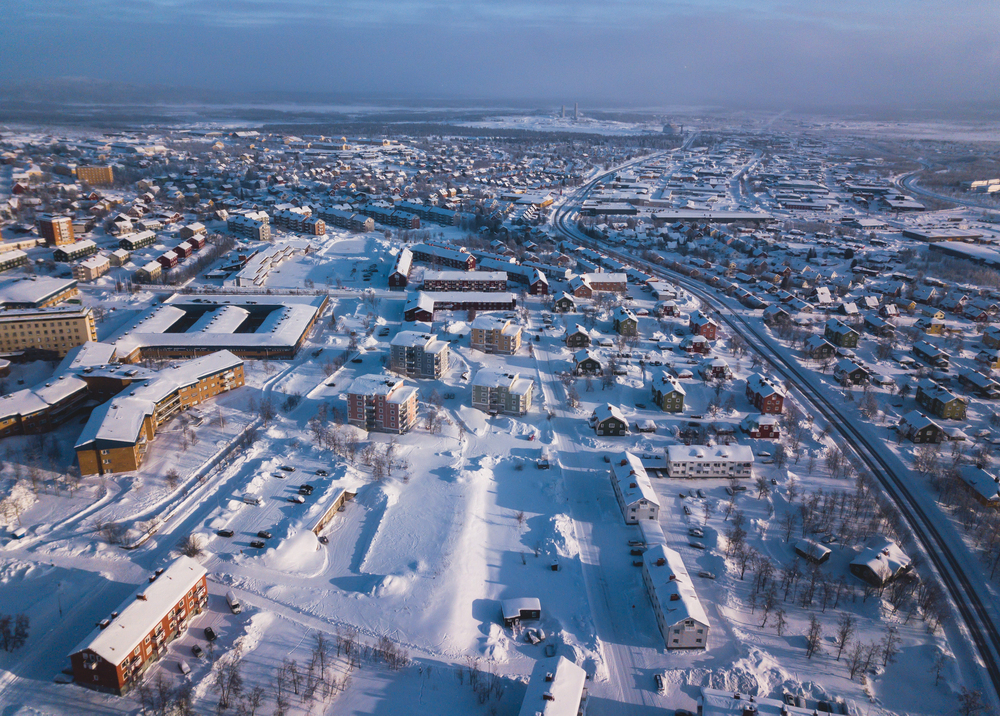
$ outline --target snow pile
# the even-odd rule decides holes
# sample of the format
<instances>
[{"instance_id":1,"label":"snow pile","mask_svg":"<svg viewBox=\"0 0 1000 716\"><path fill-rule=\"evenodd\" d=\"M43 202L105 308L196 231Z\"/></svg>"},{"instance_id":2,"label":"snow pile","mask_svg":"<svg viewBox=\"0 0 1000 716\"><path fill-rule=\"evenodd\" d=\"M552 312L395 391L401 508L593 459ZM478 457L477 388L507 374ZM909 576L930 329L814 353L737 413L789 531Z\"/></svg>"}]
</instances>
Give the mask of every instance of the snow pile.
<instances>
[{"instance_id":1,"label":"snow pile","mask_svg":"<svg viewBox=\"0 0 1000 716\"><path fill-rule=\"evenodd\" d=\"M315 534L310 531L303 531L296 533L293 529L290 535L280 540L276 548L267 548L260 559L267 567L287 573L302 576L314 576L322 573L326 566L328 551L322 547Z\"/></svg>"},{"instance_id":2,"label":"snow pile","mask_svg":"<svg viewBox=\"0 0 1000 716\"><path fill-rule=\"evenodd\" d=\"M18 516L36 502L36 498L27 480L19 480L11 489L10 494L0 500L0 526L11 525L13 529L18 521Z\"/></svg>"}]
</instances>

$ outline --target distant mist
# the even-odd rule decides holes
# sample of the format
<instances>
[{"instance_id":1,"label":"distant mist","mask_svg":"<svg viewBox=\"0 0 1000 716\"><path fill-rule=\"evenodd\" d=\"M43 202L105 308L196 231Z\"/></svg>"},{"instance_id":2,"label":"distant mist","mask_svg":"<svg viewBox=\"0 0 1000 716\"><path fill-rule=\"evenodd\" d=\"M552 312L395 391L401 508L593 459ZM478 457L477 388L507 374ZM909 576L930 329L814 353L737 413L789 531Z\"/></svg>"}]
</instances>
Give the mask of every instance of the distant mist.
<instances>
[{"instance_id":1,"label":"distant mist","mask_svg":"<svg viewBox=\"0 0 1000 716\"><path fill-rule=\"evenodd\" d=\"M708 105L732 108L797 109L847 107L922 109L973 108L998 101L1000 2L973 0L958 5L940 0L899 0L779 3L714 0L696 3L645 1L458 2L407 0L325 2L238 0L217 3L165 0L128 2L48 0L44 3L16 2L5 10L5 41L0 46L0 85L26 88L41 80L71 76L161 89L164 101L247 101L247 97L310 101L315 97L347 101L359 98L391 98L428 103L497 102L557 105L577 101L595 106L642 106Z\"/></svg>"}]
</instances>

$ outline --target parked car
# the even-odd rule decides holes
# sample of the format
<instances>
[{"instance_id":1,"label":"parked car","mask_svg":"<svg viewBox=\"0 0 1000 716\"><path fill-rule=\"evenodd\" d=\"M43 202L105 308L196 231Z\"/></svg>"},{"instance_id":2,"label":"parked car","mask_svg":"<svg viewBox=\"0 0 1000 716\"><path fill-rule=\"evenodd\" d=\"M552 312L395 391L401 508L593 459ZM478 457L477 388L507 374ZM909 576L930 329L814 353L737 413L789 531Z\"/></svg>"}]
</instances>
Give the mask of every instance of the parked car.
<instances>
[{"instance_id":1,"label":"parked car","mask_svg":"<svg viewBox=\"0 0 1000 716\"><path fill-rule=\"evenodd\" d=\"M642 546L645 544L643 540L638 540L632 539L634 540L629 540L628 543L631 546Z\"/></svg>"},{"instance_id":2,"label":"parked car","mask_svg":"<svg viewBox=\"0 0 1000 716\"><path fill-rule=\"evenodd\" d=\"M204 628L204 634L207 641L214 641L217 637L216 633L212 627L209 626Z\"/></svg>"},{"instance_id":3,"label":"parked car","mask_svg":"<svg viewBox=\"0 0 1000 716\"><path fill-rule=\"evenodd\" d=\"M255 540L250 542L250 546L257 549L260 549L265 547L265 543L261 540Z\"/></svg>"},{"instance_id":4,"label":"parked car","mask_svg":"<svg viewBox=\"0 0 1000 716\"><path fill-rule=\"evenodd\" d=\"M304 504L305 500L301 494L291 495L293 496L288 497L288 501L293 503Z\"/></svg>"},{"instance_id":5,"label":"parked car","mask_svg":"<svg viewBox=\"0 0 1000 716\"><path fill-rule=\"evenodd\" d=\"M184 675L190 674L191 670L188 664L184 661L179 661L178 665L180 672Z\"/></svg>"},{"instance_id":6,"label":"parked car","mask_svg":"<svg viewBox=\"0 0 1000 716\"><path fill-rule=\"evenodd\" d=\"M231 529L225 528L227 529L221 529L217 531L217 535L221 537L230 538L234 536L234 531Z\"/></svg>"},{"instance_id":7,"label":"parked car","mask_svg":"<svg viewBox=\"0 0 1000 716\"><path fill-rule=\"evenodd\" d=\"M351 362L355 364L359 364L363 362L363 358L357 357L352 359L351 358Z\"/></svg>"},{"instance_id":8,"label":"parked car","mask_svg":"<svg viewBox=\"0 0 1000 716\"><path fill-rule=\"evenodd\" d=\"M314 491L315 487L310 484L306 483L301 485L298 489L299 495L311 495Z\"/></svg>"},{"instance_id":9,"label":"parked car","mask_svg":"<svg viewBox=\"0 0 1000 716\"><path fill-rule=\"evenodd\" d=\"M686 515L690 516L692 513L691 509L687 505L683 505L683 510L685 514Z\"/></svg>"},{"instance_id":10,"label":"parked car","mask_svg":"<svg viewBox=\"0 0 1000 716\"><path fill-rule=\"evenodd\" d=\"M705 545L697 542L689 542L689 546L693 548L701 550L705 550Z\"/></svg>"},{"instance_id":11,"label":"parked car","mask_svg":"<svg viewBox=\"0 0 1000 716\"><path fill-rule=\"evenodd\" d=\"M286 472L295 472L296 470L295 466L281 465L279 469Z\"/></svg>"},{"instance_id":12,"label":"parked car","mask_svg":"<svg viewBox=\"0 0 1000 716\"><path fill-rule=\"evenodd\" d=\"M197 644L193 645L191 650L193 655L197 658L201 658L204 652L201 647Z\"/></svg>"},{"instance_id":13,"label":"parked car","mask_svg":"<svg viewBox=\"0 0 1000 716\"><path fill-rule=\"evenodd\" d=\"M704 537L704 533L701 527L690 527L689 530L689 535L695 537L702 538Z\"/></svg>"},{"instance_id":14,"label":"parked car","mask_svg":"<svg viewBox=\"0 0 1000 716\"><path fill-rule=\"evenodd\" d=\"M318 476L328 476L329 472L324 469L319 469L314 473Z\"/></svg>"},{"instance_id":15,"label":"parked car","mask_svg":"<svg viewBox=\"0 0 1000 716\"><path fill-rule=\"evenodd\" d=\"M263 539L269 539L273 536L272 535L269 531L264 530L260 530L259 532L258 530L257 536Z\"/></svg>"},{"instance_id":16,"label":"parked car","mask_svg":"<svg viewBox=\"0 0 1000 716\"><path fill-rule=\"evenodd\" d=\"M328 544L329 542L329 538L325 535L321 535L319 538L319 542L322 544Z\"/></svg>"},{"instance_id":17,"label":"parked car","mask_svg":"<svg viewBox=\"0 0 1000 716\"><path fill-rule=\"evenodd\" d=\"M696 492L698 497L703 499L707 496L704 490L699 488Z\"/></svg>"},{"instance_id":18,"label":"parked car","mask_svg":"<svg viewBox=\"0 0 1000 716\"><path fill-rule=\"evenodd\" d=\"M659 673L654 673L654 683L656 687L657 692L662 693L664 692L664 681L662 675Z\"/></svg>"},{"instance_id":19,"label":"parked car","mask_svg":"<svg viewBox=\"0 0 1000 716\"><path fill-rule=\"evenodd\" d=\"M697 573L699 577L712 580L716 579L716 575L709 571L701 571Z\"/></svg>"}]
</instances>

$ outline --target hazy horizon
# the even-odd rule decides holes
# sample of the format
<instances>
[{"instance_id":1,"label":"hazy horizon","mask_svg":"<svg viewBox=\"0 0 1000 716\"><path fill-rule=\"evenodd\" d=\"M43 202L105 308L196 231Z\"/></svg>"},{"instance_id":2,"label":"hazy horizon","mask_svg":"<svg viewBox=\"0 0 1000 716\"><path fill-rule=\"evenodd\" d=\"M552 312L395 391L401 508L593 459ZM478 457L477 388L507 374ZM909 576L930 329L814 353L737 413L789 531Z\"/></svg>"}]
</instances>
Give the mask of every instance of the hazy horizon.
<instances>
[{"instance_id":1,"label":"hazy horizon","mask_svg":"<svg viewBox=\"0 0 1000 716\"><path fill-rule=\"evenodd\" d=\"M995 101L1000 55L994 34L1000 25L1000 3L974 0L957 11L943 0L788 4L778 1L710 0L706 2L554 1L539 7L521 0L503 3L391 0L375 3L298 0L279 4L242 0L207 5L189 0L142 0L135 2L53 0L42 5L20 2L7 10L8 41L0 47L0 83L78 76L114 82L252 93L281 91L454 100L489 98L496 102L543 98L555 105L577 101L616 106L706 105L787 108L848 105L894 108L919 108Z\"/></svg>"}]
</instances>

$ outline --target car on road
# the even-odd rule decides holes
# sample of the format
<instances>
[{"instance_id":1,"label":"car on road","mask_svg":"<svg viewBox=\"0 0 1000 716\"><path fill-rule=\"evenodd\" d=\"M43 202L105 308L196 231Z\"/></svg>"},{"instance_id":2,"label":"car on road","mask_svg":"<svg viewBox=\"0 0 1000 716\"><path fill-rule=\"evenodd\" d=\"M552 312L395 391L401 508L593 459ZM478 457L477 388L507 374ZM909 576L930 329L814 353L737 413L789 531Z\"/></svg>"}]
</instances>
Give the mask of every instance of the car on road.
<instances>
[{"instance_id":1,"label":"car on road","mask_svg":"<svg viewBox=\"0 0 1000 716\"><path fill-rule=\"evenodd\" d=\"M204 652L198 644L194 644L191 649L193 655L197 658L201 658Z\"/></svg>"},{"instance_id":2,"label":"car on road","mask_svg":"<svg viewBox=\"0 0 1000 716\"><path fill-rule=\"evenodd\" d=\"M216 633L212 627L209 626L204 628L204 634L207 641L214 641L217 637Z\"/></svg>"},{"instance_id":3,"label":"car on road","mask_svg":"<svg viewBox=\"0 0 1000 716\"><path fill-rule=\"evenodd\" d=\"M259 532L258 530L257 536L263 539L269 539L273 536L272 535L269 531L264 530L260 530Z\"/></svg>"},{"instance_id":4,"label":"car on road","mask_svg":"<svg viewBox=\"0 0 1000 716\"><path fill-rule=\"evenodd\" d=\"M606 463L610 463L610 456L607 454L606 453L603 457L604 462Z\"/></svg>"},{"instance_id":5,"label":"car on road","mask_svg":"<svg viewBox=\"0 0 1000 716\"><path fill-rule=\"evenodd\" d=\"M656 687L657 692L662 693L664 692L664 683L662 675L659 673L654 673L654 683Z\"/></svg>"},{"instance_id":6,"label":"car on road","mask_svg":"<svg viewBox=\"0 0 1000 716\"><path fill-rule=\"evenodd\" d=\"M628 541L629 546L642 546L646 543L643 540L639 539L633 539Z\"/></svg>"},{"instance_id":7,"label":"car on road","mask_svg":"<svg viewBox=\"0 0 1000 716\"><path fill-rule=\"evenodd\" d=\"M300 494L296 494L298 495L293 495L288 497L288 501L293 503L304 504L306 499Z\"/></svg>"},{"instance_id":8,"label":"car on road","mask_svg":"<svg viewBox=\"0 0 1000 716\"><path fill-rule=\"evenodd\" d=\"M255 540L250 542L250 546L257 549L261 549L265 547L265 543L261 540Z\"/></svg>"},{"instance_id":9,"label":"car on road","mask_svg":"<svg viewBox=\"0 0 1000 716\"><path fill-rule=\"evenodd\" d=\"M297 469L293 466L285 465L281 465L279 469L286 472L295 472L296 470Z\"/></svg>"},{"instance_id":10,"label":"car on road","mask_svg":"<svg viewBox=\"0 0 1000 716\"><path fill-rule=\"evenodd\" d=\"M234 536L234 531L231 529L225 528L227 529L221 529L217 531L217 535L221 537L230 538Z\"/></svg>"},{"instance_id":11,"label":"car on road","mask_svg":"<svg viewBox=\"0 0 1000 716\"><path fill-rule=\"evenodd\" d=\"M314 472L318 476L328 476L328 471L324 469L319 469Z\"/></svg>"},{"instance_id":12,"label":"car on road","mask_svg":"<svg viewBox=\"0 0 1000 716\"><path fill-rule=\"evenodd\" d=\"M716 579L716 575L712 572L708 571L701 571L697 573L699 577L712 580Z\"/></svg>"}]
</instances>

